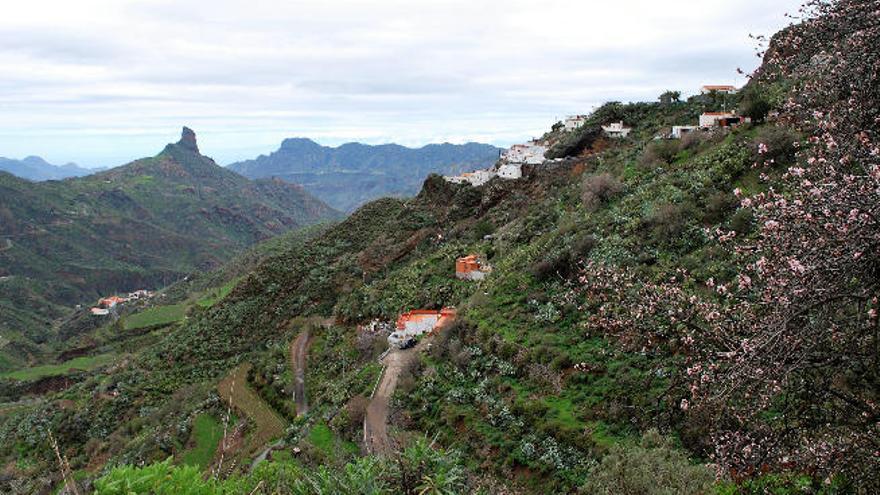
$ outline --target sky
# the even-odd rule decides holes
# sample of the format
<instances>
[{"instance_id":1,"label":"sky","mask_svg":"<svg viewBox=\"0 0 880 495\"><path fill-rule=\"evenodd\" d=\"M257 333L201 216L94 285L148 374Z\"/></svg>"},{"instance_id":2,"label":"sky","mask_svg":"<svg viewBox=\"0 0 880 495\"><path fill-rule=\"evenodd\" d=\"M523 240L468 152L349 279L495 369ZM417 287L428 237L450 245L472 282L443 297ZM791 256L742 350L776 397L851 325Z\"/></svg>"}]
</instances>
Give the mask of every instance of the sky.
<instances>
[{"instance_id":1,"label":"sky","mask_svg":"<svg viewBox=\"0 0 880 495\"><path fill-rule=\"evenodd\" d=\"M747 79L736 70L752 71L760 63L752 35L769 35L788 25L802 0L565 0L4 0L0 25L0 156L19 158L36 154L54 163L75 162L85 166L113 166L156 153L168 142L176 141L184 124L197 131L201 150L223 165L273 151L286 137L308 137L328 146L353 141L375 144L389 142L418 146L433 142L483 142L505 146L537 136L567 114L587 113L604 101L651 101L668 88L694 95L702 84L744 84Z\"/></svg>"}]
</instances>

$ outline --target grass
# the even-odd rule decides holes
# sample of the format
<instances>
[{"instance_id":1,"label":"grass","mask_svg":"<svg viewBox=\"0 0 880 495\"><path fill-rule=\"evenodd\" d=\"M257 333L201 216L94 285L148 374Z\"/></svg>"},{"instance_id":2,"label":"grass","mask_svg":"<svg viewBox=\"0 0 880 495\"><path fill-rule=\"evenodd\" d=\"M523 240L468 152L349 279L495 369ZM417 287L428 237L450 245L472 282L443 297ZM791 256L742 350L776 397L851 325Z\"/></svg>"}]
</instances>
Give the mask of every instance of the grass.
<instances>
[{"instance_id":1,"label":"grass","mask_svg":"<svg viewBox=\"0 0 880 495\"><path fill-rule=\"evenodd\" d=\"M327 455L335 458L339 458L339 453L344 452L350 454L356 454L359 450L358 446L351 442L344 441L340 438L324 423L318 423L309 430L308 441L318 449Z\"/></svg>"},{"instance_id":2,"label":"grass","mask_svg":"<svg viewBox=\"0 0 880 495\"><path fill-rule=\"evenodd\" d=\"M334 437L333 433L327 425L323 423L318 423L309 431L309 441L317 448L327 453L331 452L334 446Z\"/></svg>"},{"instance_id":3,"label":"grass","mask_svg":"<svg viewBox=\"0 0 880 495\"><path fill-rule=\"evenodd\" d=\"M49 376L65 375L72 369L88 371L110 363L116 358L116 354L102 354L100 355L79 357L60 364L45 365L22 369L10 372L0 374L0 378L26 381L33 380Z\"/></svg>"},{"instance_id":4,"label":"grass","mask_svg":"<svg viewBox=\"0 0 880 495\"><path fill-rule=\"evenodd\" d=\"M183 320L187 307L185 304L175 304L177 305L157 306L132 315L125 318L125 329L130 330L154 326L165 325Z\"/></svg>"},{"instance_id":5,"label":"grass","mask_svg":"<svg viewBox=\"0 0 880 495\"><path fill-rule=\"evenodd\" d=\"M214 456L219 443L223 435L223 427L217 419L208 414L201 414L194 419L192 435L195 445L192 449L184 453L182 457L182 464L196 466L202 469L208 468Z\"/></svg>"},{"instance_id":6,"label":"grass","mask_svg":"<svg viewBox=\"0 0 880 495\"><path fill-rule=\"evenodd\" d=\"M206 308L210 307L220 301L228 295L242 278L243 277L238 277L231 280L219 288L209 290L205 295L196 301L196 304L201 307Z\"/></svg>"}]
</instances>

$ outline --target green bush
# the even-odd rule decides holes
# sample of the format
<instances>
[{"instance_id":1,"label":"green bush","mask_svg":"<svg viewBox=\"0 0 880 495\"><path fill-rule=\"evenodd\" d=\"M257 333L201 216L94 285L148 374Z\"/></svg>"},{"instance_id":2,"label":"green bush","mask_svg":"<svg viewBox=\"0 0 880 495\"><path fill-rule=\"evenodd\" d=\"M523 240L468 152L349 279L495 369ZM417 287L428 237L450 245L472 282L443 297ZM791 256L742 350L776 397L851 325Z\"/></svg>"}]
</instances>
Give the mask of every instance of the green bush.
<instances>
[{"instance_id":1,"label":"green bush","mask_svg":"<svg viewBox=\"0 0 880 495\"><path fill-rule=\"evenodd\" d=\"M643 436L639 445L628 447L620 444L614 445L600 463L591 469L587 483L581 487L580 493L595 495L698 495L707 493L714 482L714 473L707 466L692 464L684 453L674 448L670 440L662 436L655 430L650 430Z\"/></svg>"}]
</instances>

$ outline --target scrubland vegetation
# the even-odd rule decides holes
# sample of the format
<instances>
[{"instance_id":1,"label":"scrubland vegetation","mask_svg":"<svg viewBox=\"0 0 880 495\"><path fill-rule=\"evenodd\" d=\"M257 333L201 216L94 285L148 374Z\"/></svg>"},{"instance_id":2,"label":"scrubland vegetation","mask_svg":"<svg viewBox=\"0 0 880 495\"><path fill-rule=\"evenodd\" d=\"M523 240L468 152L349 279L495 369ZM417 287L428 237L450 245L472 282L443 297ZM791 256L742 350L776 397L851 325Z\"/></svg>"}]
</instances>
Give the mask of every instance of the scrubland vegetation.
<instances>
[{"instance_id":1,"label":"scrubland vegetation","mask_svg":"<svg viewBox=\"0 0 880 495\"><path fill-rule=\"evenodd\" d=\"M16 481L34 487L61 483L55 453L45 439L51 430L77 479L103 493L311 493L715 493L719 494L874 493L879 487L877 456L878 202L876 46L880 34L866 9L877 2L838 1L816 5L813 20L777 35L760 72L743 92L726 98L753 116L754 123L671 141L653 137L722 103L713 97L601 106L578 132L549 132L558 161L536 167L521 181L494 180L479 189L429 176L417 198L376 200L312 237L279 242L212 305L192 305L190 317L153 335L153 341L106 373L95 374L31 407L0 416L0 454L15 467ZM401 379L392 403L390 431L400 450L388 456L362 456L364 409L381 370L376 360L385 348L384 335L356 329L374 319L389 320L407 309L456 306L459 319L437 335ZM288 345L307 325L312 336L306 378L311 411L298 417L292 403ZM233 404L234 420L224 397L231 371L252 400L281 424L266 436L257 415ZM466 282L453 278L455 257L475 252L494 267L486 281ZM273 446L251 470L251 454L220 470L214 421L225 425L231 453ZM621 120L635 129L626 140L609 140L595 131L600 124ZM231 277L209 286L192 281L168 292L215 294ZM834 49L843 55L827 59L822 51Z\"/></svg>"}]
</instances>

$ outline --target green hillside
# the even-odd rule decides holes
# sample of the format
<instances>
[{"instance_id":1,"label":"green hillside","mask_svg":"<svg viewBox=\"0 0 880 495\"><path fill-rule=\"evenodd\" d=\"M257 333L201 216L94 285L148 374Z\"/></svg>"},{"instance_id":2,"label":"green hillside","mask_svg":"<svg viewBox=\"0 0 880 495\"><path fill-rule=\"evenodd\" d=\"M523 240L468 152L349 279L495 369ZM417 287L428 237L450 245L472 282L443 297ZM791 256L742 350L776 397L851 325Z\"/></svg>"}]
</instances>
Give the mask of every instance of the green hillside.
<instances>
[{"instance_id":1,"label":"green hillside","mask_svg":"<svg viewBox=\"0 0 880 495\"><path fill-rule=\"evenodd\" d=\"M0 451L5 475L0 488L58 486L75 481L100 493L194 493L333 494L337 493L832 494L878 492L878 268L880 168L877 164L878 44L877 1L828 3L802 25L778 34L757 77L739 93L651 103L606 103L579 129L565 134L557 124L545 135L555 159L527 169L522 180L494 179L480 187L450 183L432 174L415 198L373 200L337 224L273 241L237 262L169 289L168 303L186 305L185 318L115 342L116 361L97 370L77 372L79 381L61 390L0 407ZM388 353L385 327L407 310L455 306L457 318L411 348ZM737 108L753 122L694 133L680 140L661 138L672 127L724 106ZM477 253L494 268L484 281L456 279L456 258ZM367 434L377 397L388 393L382 424L389 434L378 442ZM600 126L621 121L634 130L624 140L605 137ZM309 411L298 415L293 396L303 383ZM307 343L306 369L297 372L296 340ZM135 320L157 321L163 312L152 308ZM104 363L104 348L86 354ZM861 104L835 111L852 98Z\"/></svg>"},{"instance_id":2,"label":"green hillside","mask_svg":"<svg viewBox=\"0 0 880 495\"><path fill-rule=\"evenodd\" d=\"M185 128L184 139L165 148L160 154L83 178L33 183L0 172L0 244L0 290L10 295L0 299L5 309L0 317L0 335L24 334L36 343L50 338L54 320L75 304L90 304L100 296L145 288L163 287L195 270L216 267L244 248L267 238L337 216L336 212L295 185L274 181L251 181L223 168L199 153L193 133Z\"/></svg>"}]
</instances>

